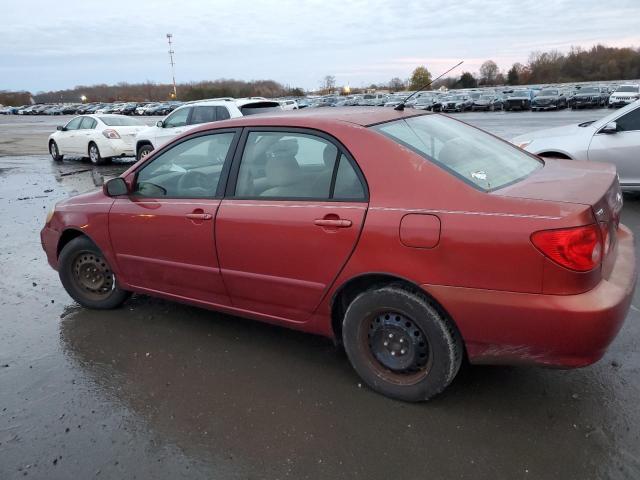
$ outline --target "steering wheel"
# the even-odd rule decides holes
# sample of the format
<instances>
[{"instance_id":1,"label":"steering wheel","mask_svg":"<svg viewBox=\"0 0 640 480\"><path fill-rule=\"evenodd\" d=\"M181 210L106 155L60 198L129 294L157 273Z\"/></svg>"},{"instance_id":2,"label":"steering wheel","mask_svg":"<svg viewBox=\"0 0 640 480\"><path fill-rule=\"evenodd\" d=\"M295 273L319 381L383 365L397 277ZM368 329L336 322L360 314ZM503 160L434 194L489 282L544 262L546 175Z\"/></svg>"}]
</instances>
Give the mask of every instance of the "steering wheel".
<instances>
[{"instance_id":1,"label":"steering wheel","mask_svg":"<svg viewBox=\"0 0 640 480\"><path fill-rule=\"evenodd\" d=\"M188 172L181 176L177 183L177 187L178 191L181 191L197 189L201 189L205 191L209 191L211 186L207 175L201 172L195 171L193 170Z\"/></svg>"}]
</instances>

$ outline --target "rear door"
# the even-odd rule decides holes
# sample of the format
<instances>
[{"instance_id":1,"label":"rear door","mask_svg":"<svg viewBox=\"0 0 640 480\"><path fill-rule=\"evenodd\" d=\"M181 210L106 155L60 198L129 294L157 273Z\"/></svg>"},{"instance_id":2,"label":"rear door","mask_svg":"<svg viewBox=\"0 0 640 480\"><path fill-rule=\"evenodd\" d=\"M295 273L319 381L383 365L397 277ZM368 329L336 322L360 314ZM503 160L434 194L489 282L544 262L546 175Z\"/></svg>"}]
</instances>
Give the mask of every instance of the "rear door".
<instances>
[{"instance_id":1,"label":"rear door","mask_svg":"<svg viewBox=\"0 0 640 480\"><path fill-rule=\"evenodd\" d=\"M354 161L334 139L318 133L299 129L256 129L245 131L234 160L225 197L222 202L216 220L216 239L222 275L234 307L295 321L304 321L310 316L354 249L365 218L368 202L366 184Z\"/></svg>"},{"instance_id":2,"label":"rear door","mask_svg":"<svg viewBox=\"0 0 640 480\"><path fill-rule=\"evenodd\" d=\"M609 134L597 132L593 137L589 146L588 159L592 161L598 161L612 163L616 166L620 179L620 183L625 186L629 185L640 186L640 105L634 109L623 114L615 120L617 125L618 132Z\"/></svg>"},{"instance_id":3,"label":"rear door","mask_svg":"<svg viewBox=\"0 0 640 480\"><path fill-rule=\"evenodd\" d=\"M109 230L118 265L126 281L133 286L183 299L193 300L219 305L228 305L229 301L220 274L214 239L214 221L220 202L228 168L238 136L236 130L221 130L214 133L200 134L181 141L143 165L135 174L133 193L116 199L109 214Z\"/></svg>"}]
</instances>

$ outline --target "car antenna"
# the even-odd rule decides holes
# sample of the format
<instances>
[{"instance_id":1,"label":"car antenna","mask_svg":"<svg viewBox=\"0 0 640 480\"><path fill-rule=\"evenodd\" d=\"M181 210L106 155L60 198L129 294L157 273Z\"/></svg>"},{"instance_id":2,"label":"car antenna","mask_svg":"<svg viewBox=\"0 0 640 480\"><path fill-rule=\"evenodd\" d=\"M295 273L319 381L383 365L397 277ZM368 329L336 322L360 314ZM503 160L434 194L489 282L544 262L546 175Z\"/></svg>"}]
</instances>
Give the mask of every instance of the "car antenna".
<instances>
[{"instance_id":1,"label":"car antenna","mask_svg":"<svg viewBox=\"0 0 640 480\"><path fill-rule=\"evenodd\" d=\"M464 61L460 61L458 64L452 67L433 80L429 82L413 93L407 97L393 109L400 111L403 111L405 107L405 103L412 97L421 91L422 91L439 79L462 64Z\"/></svg>"}]
</instances>

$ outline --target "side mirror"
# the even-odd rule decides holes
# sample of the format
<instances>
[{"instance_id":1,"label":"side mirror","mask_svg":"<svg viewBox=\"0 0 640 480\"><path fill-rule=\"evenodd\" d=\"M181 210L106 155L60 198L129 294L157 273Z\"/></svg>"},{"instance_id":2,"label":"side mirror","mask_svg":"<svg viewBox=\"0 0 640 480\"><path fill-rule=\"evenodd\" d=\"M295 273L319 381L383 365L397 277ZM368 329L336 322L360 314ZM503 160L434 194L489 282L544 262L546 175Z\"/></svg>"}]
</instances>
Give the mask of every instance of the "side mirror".
<instances>
[{"instance_id":1,"label":"side mirror","mask_svg":"<svg viewBox=\"0 0 640 480\"><path fill-rule=\"evenodd\" d=\"M613 121L608 123L600 130L600 133L609 134L613 134L617 133L618 129L617 128L617 122Z\"/></svg>"},{"instance_id":2,"label":"side mirror","mask_svg":"<svg viewBox=\"0 0 640 480\"><path fill-rule=\"evenodd\" d=\"M60 125L55 128L59 131L65 131L65 127Z\"/></svg>"},{"instance_id":3,"label":"side mirror","mask_svg":"<svg viewBox=\"0 0 640 480\"><path fill-rule=\"evenodd\" d=\"M164 124L162 120L159 120L156 124L157 127L159 128L163 128L164 126Z\"/></svg>"},{"instance_id":4,"label":"side mirror","mask_svg":"<svg viewBox=\"0 0 640 480\"><path fill-rule=\"evenodd\" d=\"M106 182L103 187L103 191L107 196L112 197L124 195L128 194L128 188L127 184L124 179L120 177L116 177Z\"/></svg>"}]
</instances>

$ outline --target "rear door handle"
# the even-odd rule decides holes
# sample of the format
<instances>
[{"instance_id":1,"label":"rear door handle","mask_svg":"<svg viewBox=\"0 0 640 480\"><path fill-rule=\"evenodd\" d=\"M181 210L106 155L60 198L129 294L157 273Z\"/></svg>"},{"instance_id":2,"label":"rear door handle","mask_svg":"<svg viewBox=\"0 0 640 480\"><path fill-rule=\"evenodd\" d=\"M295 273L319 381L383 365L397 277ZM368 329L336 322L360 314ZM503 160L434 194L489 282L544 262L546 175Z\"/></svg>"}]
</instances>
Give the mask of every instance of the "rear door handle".
<instances>
[{"instance_id":1,"label":"rear door handle","mask_svg":"<svg viewBox=\"0 0 640 480\"><path fill-rule=\"evenodd\" d=\"M213 215L208 213L188 213L190 214L186 214L186 218L190 219L191 220L211 220L213 217Z\"/></svg>"},{"instance_id":2,"label":"rear door handle","mask_svg":"<svg viewBox=\"0 0 640 480\"><path fill-rule=\"evenodd\" d=\"M324 227L341 228L348 228L352 226L352 221L345 219L326 219L315 219L314 222L315 225Z\"/></svg>"}]
</instances>

